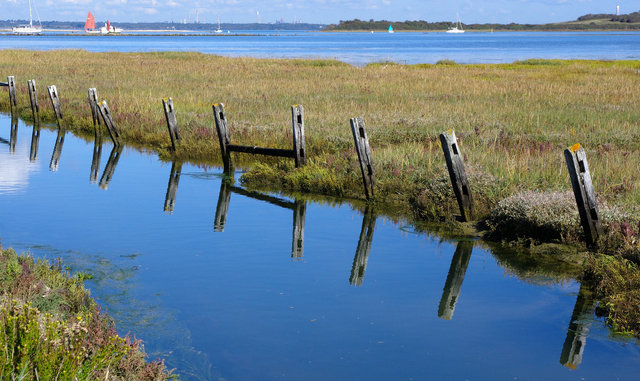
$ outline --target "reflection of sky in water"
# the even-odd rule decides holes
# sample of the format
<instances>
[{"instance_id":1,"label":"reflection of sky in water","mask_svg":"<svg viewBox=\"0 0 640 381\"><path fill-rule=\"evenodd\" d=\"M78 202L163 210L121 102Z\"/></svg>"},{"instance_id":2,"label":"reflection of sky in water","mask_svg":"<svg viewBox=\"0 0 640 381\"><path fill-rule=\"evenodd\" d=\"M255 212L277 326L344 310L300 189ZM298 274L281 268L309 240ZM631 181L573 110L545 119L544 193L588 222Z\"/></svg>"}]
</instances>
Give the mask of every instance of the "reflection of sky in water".
<instances>
[{"instance_id":1,"label":"reflection of sky in water","mask_svg":"<svg viewBox=\"0 0 640 381\"><path fill-rule=\"evenodd\" d=\"M218 169L158 162L156 158L125 147L117 162L107 141L99 155L94 155L94 144L67 134L57 172L47 170L55 146L57 131L42 129L38 161L21 193L0 193L0 211L11 218L0 218L1 245L51 258L60 257L74 269L95 275L87 284L98 301L116 320L118 331L142 338L152 358L161 356L187 380L288 378L295 379L582 379L634 379L640 362L637 346L612 340L601 322L593 318L591 301L579 299L580 285L553 272L558 267L552 261L544 275L526 267L529 257L517 257L509 250L499 252L477 244L451 242L399 226L383 218L371 219L346 205L308 202L304 208L288 200L261 197L231 187L225 188ZM31 127L19 125L16 156L28 162ZM304 224L303 248L292 257L296 228ZM0 119L0 138L11 134L8 120ZM0 158L7 163L8 145L0 145ZM561 364L570 361L578 368L573 372Z\"/></svg>"},{"instance_id":2,"label":"reflection of sky in water","mask_svg":"<svg viewBox=\"0 0 640 381\"><path fill-rule=\"evenodd\" d=\"M11 144L12 142L10 130L4 128L0 134L0 194L9 194L23 191L28 185L29 179L33 172L39 171L39 164L29 162L30 142L24 139L24 134L22 139L18 139L15 143L15 152L11 152ZM7 126L10 119L5 116L0 116L0 123L6 123L1 119L7 119ZM27 128L20 120L18 128Z\"/></svg>"}]
</instances>

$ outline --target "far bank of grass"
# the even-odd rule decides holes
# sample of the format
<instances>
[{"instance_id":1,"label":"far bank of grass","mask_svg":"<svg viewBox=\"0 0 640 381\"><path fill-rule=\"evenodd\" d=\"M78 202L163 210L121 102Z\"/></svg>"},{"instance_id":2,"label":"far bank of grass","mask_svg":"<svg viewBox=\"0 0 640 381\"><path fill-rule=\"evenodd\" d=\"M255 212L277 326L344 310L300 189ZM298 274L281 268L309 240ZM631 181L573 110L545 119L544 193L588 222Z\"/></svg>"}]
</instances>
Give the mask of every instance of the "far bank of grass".
<instances>
[{"instance_id":1,"label":"far bank of grass","mask_svg":"<svg viewBox=\"0 0 640 381\"><path fill-rule=\"evenodd\" d=\"M292 147L290 105L304 104L308 166L296 169L291 161L234 153L234 162L248 169L241 180L248 187L320 194L357 199L365 198L348 120L356 116L364 117L372 150L376 180L374 205L394 215L430 221L453 221L458 213L438 137L442 131L455 130L467 168L480 226L496 239L506 239L528 245L543 242L561 242L581 246L582 238L563 154L565 148L579 141L586 149L595 189L601 202L606 231L599 250L640 263L640 227L637 216L640 199L640 178L637 174L637 161L640 153L640 61L584 61L534 60L498 65L459 65L446 59L435 65L401 65L383 62L356 68L334 60L287 60L220 57L196 53L92 53L81 51L11 51L0 54L0 74L17 76L20 116L31 119L26 84L27 79L36 78L43 118L54 120L45 85L56 84L63 103L64 127L82 133L93 133L86 89L96 86L100 99L107 99L124 142L157 150L164 159L221 165L211 106L218 101L225 104L232 143L279 148ZM170 152L161 99L169 95L174 99L182 142L176 152ZM9 110L8 96L0 96L0 110Z\"/></svg>"},{"instance_id":2,"label":"far bank of grass","mask_svg":"<svg viewBox=\"0 0 640 381\"><path fill-rule=\"evenodd\" d=\"M60 380L159 381L174 378L161 361L147 362L140 340L119 337L110 318L99 310L98 306L83 286L83 274L77 274L72 277L59 264L53 265L45 261L34 259L27 255L17 255L12 249L0 250L0 348L0 380Z\"/></svg>"}]
</instances>

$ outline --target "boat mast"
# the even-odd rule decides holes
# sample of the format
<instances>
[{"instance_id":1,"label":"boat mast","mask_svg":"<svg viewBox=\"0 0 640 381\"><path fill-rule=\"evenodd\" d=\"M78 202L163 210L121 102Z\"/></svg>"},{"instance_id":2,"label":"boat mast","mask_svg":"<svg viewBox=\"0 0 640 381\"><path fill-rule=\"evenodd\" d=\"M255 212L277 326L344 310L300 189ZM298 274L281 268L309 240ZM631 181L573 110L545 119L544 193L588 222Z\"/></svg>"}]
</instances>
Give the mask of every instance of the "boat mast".
<instances>
[{"instance_id":1,"label":"boat mast","mask_svg":"<svg viewBox=\"0 0 640 381\"><path fill-rule=\"evenodd\" d=\"M30 18L30 27L33 27L32 18L31 0L29 0L29 4Z\"/></svg>"}]
</instances>

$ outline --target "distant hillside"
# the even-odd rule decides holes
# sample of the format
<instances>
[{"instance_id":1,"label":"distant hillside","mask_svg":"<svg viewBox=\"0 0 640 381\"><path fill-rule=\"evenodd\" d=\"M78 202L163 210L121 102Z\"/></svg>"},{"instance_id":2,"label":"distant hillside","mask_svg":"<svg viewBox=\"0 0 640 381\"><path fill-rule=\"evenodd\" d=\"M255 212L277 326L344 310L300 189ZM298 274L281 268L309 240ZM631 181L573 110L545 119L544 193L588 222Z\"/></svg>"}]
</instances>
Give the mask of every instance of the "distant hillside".
<instances>
[{"instance_id":1,"label":"distant hillside","mask_svg":"<svg viewBox=\"0 0 640 381\"><path fill-rule=\"evenodd\" d=\"M462 24L464 29L469 30L485 30L538 31L563 30L640 30L640 11L624 15L617 16L613 14L590 14L579 17L577 20L573 21L558 23L540 24L519 24L515 23L505 24L493 24L489 23L481 24ZM374 21L373 19L367 21L356 19L345 21L341 20L338 24L334 24L328 25L324 30L329 31L362 30L387 30L390 24L397 31L423 30L428 31L445 30L453 26L456 23L450 21L428 22L423 20L413 21L396 22L385 20Z\"/></svg>"},{"instance_id":2,"label":"distant hillside","mask_svg":"<svg viewBox=\"0 0 640 381\"><path fill-rule=\"evenodd\" d=\"M114 25L125 30L177 30L195 30L208 31L215 30L219 27L217 23L172 23L168 22L148 23L139 23L113 22ZM323 28L324 24L294 23L248 23L244 24L230 23L221 23L221 28L225 30L319 30ZM42 26L46 29L75 29L82 30L84 27L84 21L43 21ZM0 20L0 29L8 29L19 25L28 24L28 20ZM96 26L100 26L104 25L105 21L96 21Z\"/></svg>"}]
</instances>

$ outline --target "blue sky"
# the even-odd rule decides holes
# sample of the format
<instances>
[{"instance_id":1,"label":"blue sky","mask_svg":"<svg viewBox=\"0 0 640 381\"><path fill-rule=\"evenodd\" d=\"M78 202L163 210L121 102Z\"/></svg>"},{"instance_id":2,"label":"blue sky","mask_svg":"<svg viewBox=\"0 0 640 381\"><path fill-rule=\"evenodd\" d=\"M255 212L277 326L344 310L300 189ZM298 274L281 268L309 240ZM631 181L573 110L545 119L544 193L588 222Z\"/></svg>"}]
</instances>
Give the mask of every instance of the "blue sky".
<instances>
[{"instance_id":1,"label":"blue sky","mask_svg":"<svg viewBox=\"0 0 640 381\"><path fill-rule=\"evenodd\" d=\"M621 6L621 14L640 10L640 0L427 0L227 0L201 0L197 1L165 0L32 0L36 6L41 20L80 21L85 20L88 10L95 14L96 20L127 21L180 21L186 19L194 21L197 8L200 22L216 22L218 16L222 22L256 22L259 11L261 22L272 22L282 19L290 23L294 19L315 23L331 23L356 18L367 20L372 18L398 21L419 19L430 21L455 20L457 12L464 23L498 22L540 23L572 20L586 13L614 13L617 5ZM0 19L28 19L28 0L0 0Z\"/></svg>"}]
</instances>

